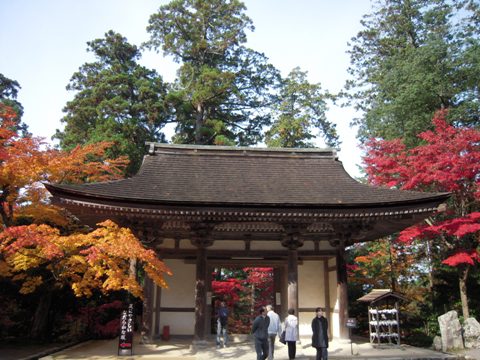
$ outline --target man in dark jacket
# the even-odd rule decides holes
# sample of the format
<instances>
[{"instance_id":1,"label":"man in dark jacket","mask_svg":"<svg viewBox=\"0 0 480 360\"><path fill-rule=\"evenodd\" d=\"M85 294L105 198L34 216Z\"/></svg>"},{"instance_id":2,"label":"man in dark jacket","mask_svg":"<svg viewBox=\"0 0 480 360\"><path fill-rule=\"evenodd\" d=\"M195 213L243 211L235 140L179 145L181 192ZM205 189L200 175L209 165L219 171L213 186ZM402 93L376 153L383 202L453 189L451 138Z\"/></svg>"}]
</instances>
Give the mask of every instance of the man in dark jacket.
<instances>
[{"instance_id":1,"label":"man in dark jacket","mask_svg":"<svg viewBox=\"0 0 480 360\"><path fill-rule=\"evenodd\" d=\"M328 333L328 321L325 317L323 308L318 307L316 310L316 317L312 321L311 327L313 332L312 339L312 346L316 348L317 353L316 356L316 360L328 360L328 340L329 342Z\"/></svg>"},{"instance_id":2,"label":"man in dark jacket","mask_svg":"<svg viewBox=\"0 0 480 360\"><path fill-rule=\"evenodd\" d=\"M266 308L262 306L259 310L259 314L254 320L252 328L252 332L254 336L255 342L255 348L257 355L257 360L265 360L268 356L269 347L268 344L268 329L270 321L269 317L267 315Z\"/></svg>"}]
</instances>

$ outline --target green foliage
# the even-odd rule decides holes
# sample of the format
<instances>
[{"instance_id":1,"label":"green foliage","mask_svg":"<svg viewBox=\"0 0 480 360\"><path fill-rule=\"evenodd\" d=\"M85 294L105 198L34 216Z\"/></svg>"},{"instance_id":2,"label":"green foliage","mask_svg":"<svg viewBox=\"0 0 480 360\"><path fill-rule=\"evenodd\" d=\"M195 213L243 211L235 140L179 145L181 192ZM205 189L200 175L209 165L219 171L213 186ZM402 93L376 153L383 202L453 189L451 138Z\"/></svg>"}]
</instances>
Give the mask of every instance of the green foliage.
<instances>
[{"instance_id":1,"label":"green foliage","mask_svg":"<svg viewBox=\"0 0 480 360\"><path fill-rule=\"evenodd\" d=\"M61 149L69 150L80 144L93 143L104 141L112 141L116 144L107 155L113 157L128 155L130 159L129 175L135 173L141 162L146 150L142 145L147 141L164 141L164 135L160 129L169 121L169 115L165 102L167 87L155 71L147 69L136 62L140 57L139 48L128 43L126 39L117 33L110 31L105 34L105 38L88 42L88 51L92 51L97 58L96 62L84 64L72 77L67 89L76 92L74 99L68 102L64 109L66 114L62 121L66 125L63 131L58 130L54 137L60 140Z\"/></svg>"},{"instance_id":2,"label":"green foliage","mask_svg":"<svg viewBox=\"0 0 480 360\"><path fill-rule=\"evenodd\" d=\"M433 337L426 334L422 331L416 330L418 331L413 331L408 333L403 339L403 342L409 345L417 347L423 347L427 348L431 346L433 342Z\"/></svg>"},{"instance_id":3,"label":"green foliage","mask_svg":"<svg viewBox=\"0 0 480 360\"><path fill-rule=\"evenodd\" d=\"M177 0L160 7L158 12L152 15L147 29L150 34L150 40L146 43L147 47L155 49L173 57L180 65L176 79L168 96L169 103L174 109L176 129L173 141L179 143L213 144L222 145L252 145L262 140L263 127L270 125L270 113L267 109L273 100L273 90L279 79L278 71L270 64L264 55L242 45L246 40L246 30L253 30L252 22L245 14L245 5L237 0L227 2L223 0L202 1L194 0Z\"/></svg>"},{"instance_id":4,"label":"green foliage","mask_svg":"<svg viewBox=\"0 0 480 360\"><path fill-rule=\"evenodd\" d=\"M266 144L270 147L313 147L314 145L310 140L314 139L316 130L320 130L327 145L334 147L339 145L339 140L335 129L335 125L327 121L325 112L327 111L326 99L329 95L322 91L320 84L310 84L307 79L307 72L303 72L297 67L290 72L286 79L283 80L280 89L279 100L274 109L276 117L271 128L266 133Z\"/></svg>"},{"instance_id":5,"label":"green foliage","mask_svg":"<svg viewBox=\"0 0 480 360\"><path fill-rule=\"evenodd\" d=\"M420 142L415 135L432 127L430 121L435 111L445 108L451 108L450 117L461 124L478 125L479 103L478 84L480 80L479 28L474 23L478 21L479 7L478 3L455 0L412 0L406 1L378 0L373 13L365 16L362 22L363 28L351 41L350 50L351 65L349 71L351 78L345 85L351 101L364 115L353 122L359 126L359 138L363 141L372 137L378 137L386 139L403 138L408 146L414 146Z\"/></svg>"},{"instance_id":6,"label":"green foliage","mask_svg":"<svg viewBox=\"0 0 480 360\"><path fill-rule=\"evenodd\" d=\"M11 108L15 114L15 117L12 119L16 125L13 130L21 132L24 136L28 134L27 130L28 126L20 121L23 114L23 107L20 102L17 101L18 92L21 87L17 81L9 79L0 73L0 103L6 106Z\"/></svg>"}]
</instances>

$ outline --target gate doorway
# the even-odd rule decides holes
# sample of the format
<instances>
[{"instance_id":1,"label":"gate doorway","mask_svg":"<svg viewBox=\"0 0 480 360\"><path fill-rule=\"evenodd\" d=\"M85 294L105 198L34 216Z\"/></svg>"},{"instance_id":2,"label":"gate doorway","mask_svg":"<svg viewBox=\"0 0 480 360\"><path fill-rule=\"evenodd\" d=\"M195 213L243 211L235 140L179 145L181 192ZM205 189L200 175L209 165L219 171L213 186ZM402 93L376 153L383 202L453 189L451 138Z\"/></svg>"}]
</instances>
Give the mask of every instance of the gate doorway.
<instances>
[{"instance_id":1,"label":"gate doorway","mask_svg":"<svg viewBox=\"0 0 480 360\"><path fill-rule=\"evenodd\" d=\"M221 302L224 301L229 311L228 326L228 332L232 334L249 334L251 331L251 326L254 319L258 313L258 309L269 304L273 305L276 312L281 314L282 310L282 303L286 302L286 298L282 300L282 294L287 293L283 290L284 284L283 280L285 272L283 266L258 266L258 262L256 266L227 265L225 264L211 267L211 275L210 290L211 298L209 302L211 311L210 334L216 334L216 311L219 307Z\"/></svg>"}]
</instances>

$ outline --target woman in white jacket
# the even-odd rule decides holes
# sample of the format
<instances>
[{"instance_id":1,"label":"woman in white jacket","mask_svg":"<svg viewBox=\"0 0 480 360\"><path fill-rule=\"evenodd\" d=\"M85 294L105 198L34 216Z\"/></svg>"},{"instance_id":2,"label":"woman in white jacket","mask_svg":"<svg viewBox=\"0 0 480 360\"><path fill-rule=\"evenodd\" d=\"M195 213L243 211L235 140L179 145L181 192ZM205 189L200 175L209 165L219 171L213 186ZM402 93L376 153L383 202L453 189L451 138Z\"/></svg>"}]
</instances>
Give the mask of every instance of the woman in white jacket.
<instances>
[{"instance_id":1,"label":"woman in white jacket","mask_svg":"<svg viewBox=\"0 0 480 360\"><path fill-rule=\"evenodd\" d=\"M294 309L289 309L288 312L289 315L285 318L284 324L285 334L285 340L288 346L288 355L290 360L295 359L296 351L296 343L298 339L298 320L294 313L295 313Z\"/></svg>"}]
</instances>

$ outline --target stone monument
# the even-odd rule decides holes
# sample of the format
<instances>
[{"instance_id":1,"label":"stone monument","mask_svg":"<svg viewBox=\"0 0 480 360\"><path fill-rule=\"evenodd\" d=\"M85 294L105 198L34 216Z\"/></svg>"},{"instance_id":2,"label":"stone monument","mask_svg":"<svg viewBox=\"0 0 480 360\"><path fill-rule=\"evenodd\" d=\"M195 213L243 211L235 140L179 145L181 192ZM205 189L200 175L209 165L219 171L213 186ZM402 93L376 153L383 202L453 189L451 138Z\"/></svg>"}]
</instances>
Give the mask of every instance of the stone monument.
<instances>
[{"instance_id":1,"label":"stone monument","mask_svg":"<svg viewBox=\"0 0 480 360\"><path fill-rule=\"evenodd\" d=\"M464 349L462 334L462 328L456 311L452 310L443 315L439 316L438 319L440 329L442 344L442 351L446 352L451 349Z\"/></svg>"}]
</instances>

